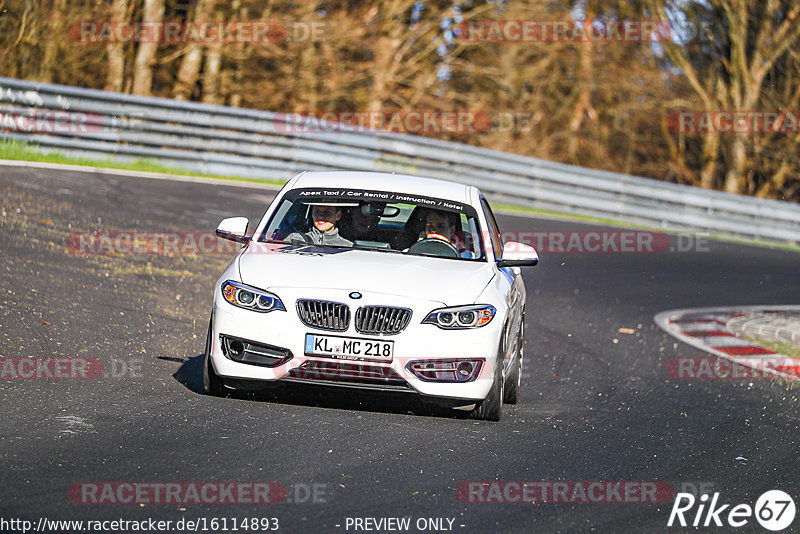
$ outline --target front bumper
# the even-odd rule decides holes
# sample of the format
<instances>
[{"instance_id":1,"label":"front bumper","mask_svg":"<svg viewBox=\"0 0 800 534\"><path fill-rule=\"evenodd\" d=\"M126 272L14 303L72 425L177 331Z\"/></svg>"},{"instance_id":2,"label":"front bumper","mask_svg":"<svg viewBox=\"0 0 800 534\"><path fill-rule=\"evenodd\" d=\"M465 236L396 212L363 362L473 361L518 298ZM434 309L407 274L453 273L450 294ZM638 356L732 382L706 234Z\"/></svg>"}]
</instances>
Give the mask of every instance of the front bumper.
<instances>
[{"instance_id":1,"label":"front bumper","mask_svg":"<svg viewBox=\"0 0 800 534\"><path fill-rule=\"evenodd\" d=\"M346 387L415 393L425 397L468 403L485 399L493 383L504 318L500 311L490 323L480 328L460 330L444 330L429 324L420 324L428 312L443 305L438 302L421 302L388 295L366 295L359 301L348 300L347 292L333 290L322 292L315 290L313 298L347 303L354 312L358 306L387 305L411 308L414 312L407 327L396 335L362 335L356 331L352 322L346 331L337 332L309 327L301 322L295 309L295 301L299 298L310 298L307 291L283 288L274 291L283 301L288 310L259 313L234 307L215 294L212 322L212 338L211 357L216 373L223 378L248 380L301 382ZM367 358L356 360L311 356L304 353L306 334L331 335L367 340L390 340L394 342L394 352L391 361ZM465 382L441 381L420 378L410 368L413 362L428 361L445 366L451 361L479 361L480 369L473 380ZM267 354L247 357L230 354L230 339L251 343L252 352Z\"/></svg>"}]
</instances>

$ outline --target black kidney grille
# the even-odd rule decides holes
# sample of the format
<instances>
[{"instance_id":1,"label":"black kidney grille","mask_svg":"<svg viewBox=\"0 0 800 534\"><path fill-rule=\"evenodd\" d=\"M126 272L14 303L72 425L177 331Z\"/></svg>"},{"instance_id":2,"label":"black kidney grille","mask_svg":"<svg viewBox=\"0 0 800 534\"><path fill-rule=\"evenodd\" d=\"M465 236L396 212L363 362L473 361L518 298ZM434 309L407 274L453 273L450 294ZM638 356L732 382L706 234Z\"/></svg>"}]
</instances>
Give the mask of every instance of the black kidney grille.
<instances>
[{"instance_id":1,"label":"black kidney grille","mask_svg":"<svg viewBox=\"0 0 800 534\"><path fill-rule=\"evenodd\" d=\"M336 331L343 331L347 330L350 320L350 312L349 308L346 304L335 302L316 300L297 300L297 306L298 316L305 325L317 328Z\"/></svg>"},{"instance_id":2,"label":"black kidney grille","mask_svg":"<svg viewBox=\"0 0 800 534\"><path fill-rule=\"evenodd\" d=\"M384 306L364 306L357 309L355 320L355 327L358 332L365 334L396 334L400 332L409 324L412 313L410 309L404 308Z\"/></svg>"}]
</instances>

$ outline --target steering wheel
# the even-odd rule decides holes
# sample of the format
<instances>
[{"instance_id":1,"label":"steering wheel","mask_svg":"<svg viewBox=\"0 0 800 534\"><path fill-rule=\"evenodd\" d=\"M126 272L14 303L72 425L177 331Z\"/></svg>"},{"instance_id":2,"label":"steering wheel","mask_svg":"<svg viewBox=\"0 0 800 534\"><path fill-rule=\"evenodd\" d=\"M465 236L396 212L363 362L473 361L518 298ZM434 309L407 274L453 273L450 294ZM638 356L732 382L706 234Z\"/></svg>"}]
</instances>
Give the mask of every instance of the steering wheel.
<instances>
[{"instance_id":1,"label":"steering wheel","mask_svg":"<svg viewBox=\"0 0 800 534\"><path fill-rule=\"evenodd\" d=\"M409 247L407 252L411 254L419 254L444 257L458 258L459 254L456 248L450 242L435 238L427 238L414 243Z\"/></svg>"}]
</instances>

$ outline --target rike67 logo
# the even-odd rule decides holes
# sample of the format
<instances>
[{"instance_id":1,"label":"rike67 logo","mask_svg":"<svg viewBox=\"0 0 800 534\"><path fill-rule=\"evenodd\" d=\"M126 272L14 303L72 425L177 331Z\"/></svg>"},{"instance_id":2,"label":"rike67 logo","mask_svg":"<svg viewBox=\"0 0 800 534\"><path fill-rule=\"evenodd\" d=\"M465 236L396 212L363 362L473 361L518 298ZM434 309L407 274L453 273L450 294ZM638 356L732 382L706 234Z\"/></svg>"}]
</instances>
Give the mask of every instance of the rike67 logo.
<instances>
[{"instance_id":1,"label":"rike67 logo","mask_svg":"<svg viewBox=\"0 0 800 534\"><path fill-rule=\"evenodd\" d=\"M790 526L794 520L796 512L795 504L791 496L780 490L770 490L760 495L753 508L748 504L724 504L719 502L720 492L714 493L710 501L708 494L703 494L697 499L692 493L677 493L670 515L667 526L718 527L728 526L738 528L749 524L753 518L764 528L771 531L781 531Z\"/></svg>"}]
</instances>

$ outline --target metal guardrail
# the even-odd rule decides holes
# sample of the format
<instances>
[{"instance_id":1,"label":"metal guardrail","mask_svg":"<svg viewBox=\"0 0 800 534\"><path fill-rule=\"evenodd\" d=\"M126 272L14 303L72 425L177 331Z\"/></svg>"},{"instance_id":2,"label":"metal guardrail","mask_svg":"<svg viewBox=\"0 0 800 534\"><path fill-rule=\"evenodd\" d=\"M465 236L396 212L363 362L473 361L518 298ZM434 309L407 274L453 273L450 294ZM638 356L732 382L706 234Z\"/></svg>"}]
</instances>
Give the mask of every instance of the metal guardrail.
<instances>
[{"instance_id":1,"label":"metal guardrail","mask_svg":"<svg viewBox=\"0 0 800 534\"><path fill-rule=\"evenodd\" d=\"M748 197L542 160L451 142L404 134L380 132L292 133L299 128L287 114L124 94L66 86L32 82L0 77L0 114L21 114L32 109L86 113L86 131L47 131L54 121L44 121L44 127L25 132L0 127L0 138L36 143L43 149L90 157L113 157L120 160L151 159L163 164L196 172L259 179L287 179L300 170L347 169L395 172L447 179L477 186L496 200L515 205L694 232L708 232L796 244L800 242L800 204Z\"/></svg>"}]
</instances>

